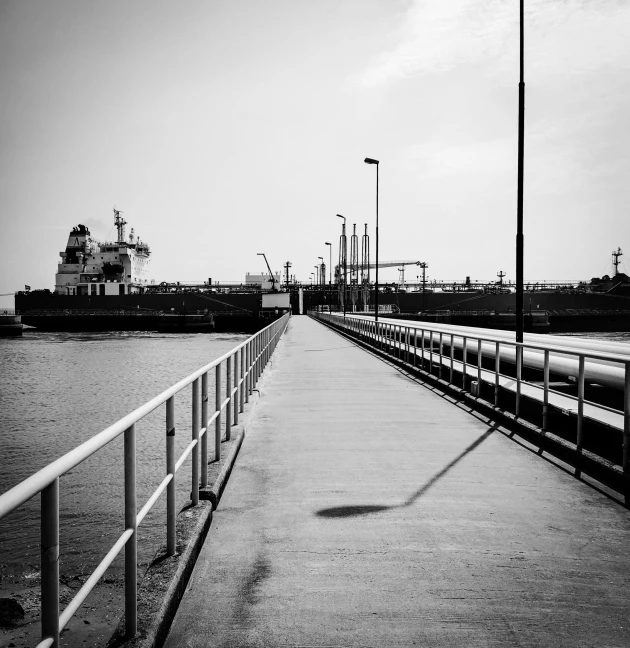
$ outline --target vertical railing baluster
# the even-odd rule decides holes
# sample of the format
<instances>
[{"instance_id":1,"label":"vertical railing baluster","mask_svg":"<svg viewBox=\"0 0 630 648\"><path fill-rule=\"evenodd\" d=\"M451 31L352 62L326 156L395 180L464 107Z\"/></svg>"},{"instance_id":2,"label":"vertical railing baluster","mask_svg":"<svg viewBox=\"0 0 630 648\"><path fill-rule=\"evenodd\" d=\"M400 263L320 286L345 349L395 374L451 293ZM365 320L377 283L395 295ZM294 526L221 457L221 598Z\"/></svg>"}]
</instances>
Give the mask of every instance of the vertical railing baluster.
<instances>
[{"instance_id":1,"label":"vertical railing baluster","mask_svg":"<svg viewBox=\"0 0 630 648\"><path fill-rule=\"evenodd\" d=\"M548 420L549 398L549 350L544 350L544 373L543 377L544 381L543 404L542 419L542 427L543 431L548 431Z\"/></svg>"},{"instance_id":2,"label":"vertical railing baluster","mask_svg":"<svg viewBox=\"0 0 630 648\"><path fill-rule=\"evenodd\" d=\"M495 344L495 381L494 400L494 404L497 408L499 404L500 382L500 342L497 341Z\"/></svg>"},{"instance_id":3,"label":"vertical railing baluster","mask_svg":"<svg viewBox=\"0 0 630 648\"><path fill-rule=\"evenodd\" d=\"M251 393L251 340L248 340L245 346L245 358L246 368L245 391L245 402L249 404L249 400Z\"/></svg>"},{"instance_id":4,"label":"vertical railing baluster","mask_svg":"<svg viewBox=\"0 0 630 648\"><path fill-rule=\"evenodd\" d=\"M219 461L221 458L221 445L222 429L221 414L222 402L221 393L222 391L221 362L215 366L215 410L216 414L215 425L215 461Z\"/></svg>"},{"instance_id":5,"label":"vertical railing baluster","mask_svg":"<svg viewBox=\"0 0 630 648\"><path fill-rule=\"evenodd\" d=\"M239 373L239 352L237 351L233 353L233 401L233 425L237 427L239 419L239 403L240 399L238 379Z\"/></svg>"},{"instance_id":6,"label":"vertical railing baluster","mask_svg":"<svg viewBox=\"0 0 630 648\"><path fill-rule=\"evenodd\" d=\"M431 330L429 336L429 374L432 375L433 363L433 330Z\"/></svg>"},{"instance_id":7,"label":"vertical railing baluster","mask_svg":"<svg viewBox=\"0 0 630 648\"><path fill-rule=\"evenodd\" d=\"M441 331L439 334L439 363L438 376L441 380L442 377L443 361L443 334Z\"/></svg>"},{"instance_id":8,"label":"vertical railing baluster","mask_svg":"<svg viewBox=\"0 0 630 648\"><path fill-rule=\"evenodd\" d=\"M420 366L422 370L424 370L425 364L425 332L424 328L421 328L421 357Z\"/></svg>"},{"instance_id":9,"label":"vertical railing baluster","mask_svg":"<svg viewBox=\"0 0 630 648\"><path fill-rule=\"evenodd\" d=\"M125 530L132 529L132 534L125 544L125 635L128 639L134 637L137 631L137 503L136 480L136 434L135 423L124 431L124 482L125 504Z\"/></svg>"},{"instance_id":10,"label":"vertical railing baluster","mask_svg":"<svg viewBox=\"0 0 630 648\"><path fill-rule=\"evenodd\" d=\"M482 372L482 343L481 339L478 339L477 356L477 361L478 363L477 368L478 396L481 396Z\"/></svg>"},{"instance_id":11,"label":"vertical railing baluster","mask_svg":"<svg viewBox=\"0 0 630 648\"><path fill-rule=\"evenodd\" d=\"M199 426L200 406L200 379L198 378L192 382L192 440L197 442L193 448L192 452L191 491L191 500L193 506L197 506L199 502L199 459L200 453L199 442L200 424Z\"/></svg>"},{"instance_id":12,"label":"vertical railing baluster","mask_svg":"<svg viewBox=\"0 0 630 648\"><path fill-rule=\"evenodd\" d=\"M53 638L53 648L58 648L59 644L59 478L55 478L52 482L41 491L41 564L40 568L41 576L41 639Z\"/></svg>"},{"instance_id":13,"label":"vertical railing baluster","mask_svg":"<svg viewBox=\"0 0 630 648\"><path fill-rule=\"evenodd\" d=\"M579 362L578 377L578 406L577 429L577 449L580 454L582 452L584 443L583 444L584 428L583 421L584 399L584 390L585 356L581 353L578 357Z\"/></svg>"},{"instance_id":14,"label":"vertical railing baluster","mask_svg":"<svg viewBox=\"0 0 630 648\"><path fill-rule=\"evenodd\" d=\"M466 391L467 375L467 337L464 336L462 339L463 340L462 357L462 388Z\"/></svg>"},{"instance_id":15,"label":"vertical railing baluster","mask_svg":"<svg viewBox=\"0 0 630 648\"><path fill-rule=\"evenodd\" d=\"M245 380L244 382L245 374L245 346L242 346L240 350L240 361L239 365L240 369L239 376L239 390L240 406L239 410L242 414L244 412L245 398Z\"/></svg>"},{"instance_id":16,"label":"vertical railing baluster","mask_svg":"<svg viewBox=\"0 0 630 648\"><path fill-rule=\"evenodd\" d=\"M225 422L226 422L225 431L225 437L227 442L231 439L232 411L232 385L233 381L232 376L232 354L226 360L226 396L227 400Z\"/></svg>"},{"instance_id":17,"label":"vertical railing baluster","mask_svg":"<svg viewBox=\"0 0 630 648\"><path fill-rule=\"evenodd\" d=\"M208 438L209 430L207 429L208 423L208 372L206 372L202 375L201 384L201 427L206 429L201 441L201 478L200 487L203 488L207 487L208 483Z\"/></svg>"},{"instance_id":18,"label":"vertical railing baluster","mask_svg":"<svg viewBox=\"0 0 630 648\"><path fill-rule=\"evenodd\" d=\"M519 417L520 413L521 391L522 369L522 347L517 345L516 350L516 399L515 416Z\"/></svg>"},{"instance_id":19,"label":"vertical railing baluster","mask_svg":"<svg viewBox=\"0 0 630 648\"><path fill-rule=\"evenodd\" d=\"M166 469L167 475L171 475L171 479L167 486L167 555L171 556L175 554L176 546L175 477L175 397L171 396L166 403Z\"/></svg>"},{"instance_id":20,"label":"vertical railing baluster","mask_svg":"<svg viewBox=\"0 0 630 648\"><path fill-rule=\"evenodd\" d=\"M630 504L630 362L625 362L625 369L624 392L624 417L623 440L623 447L622 464L624 484L623 485L626 506Z\"/></svg>"},{"instance_id":21,"label":"vertical railing baluster","mask_svg":"<svg viewBox=\"0 0 630 648\"><path fill-rule=\"evenodd\" d=\"M449 384L453 384L454 375L454 335L450 333L450 363L449 380Z\"/></svg>"},{"instance_id":22,"label":"vertical railing baluster","mask_svg":"<svg viewBox=\"0 0 630 648\"><path fill-rule=\"evenodd\" d=\"M414 328L414 342L413 347L414 345L413 360L413 365L415 368L417 361L417 328Z\"/></svg>"}]
</instances>

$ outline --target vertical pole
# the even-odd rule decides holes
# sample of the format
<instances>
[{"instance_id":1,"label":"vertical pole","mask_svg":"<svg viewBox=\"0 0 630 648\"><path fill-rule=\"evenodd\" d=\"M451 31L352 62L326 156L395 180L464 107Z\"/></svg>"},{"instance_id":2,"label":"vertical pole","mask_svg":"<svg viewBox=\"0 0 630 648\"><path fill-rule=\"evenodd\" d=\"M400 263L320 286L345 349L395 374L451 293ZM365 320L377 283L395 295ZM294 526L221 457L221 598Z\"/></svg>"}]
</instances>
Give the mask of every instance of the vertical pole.
<instances>
[{"instance_id":1,"label":"vertical pole","mask_svg":"<svg viewBox=\"0 0 630 648\"><path fill-rule=\"evenodd\" d=\"M452 333L450 336L450 360L449 383L453 385L454 362L454 336Z\"/></svg>"},{"instance_id":2,"label":"vertical pole","mask_svg":"<svg viewBox=\"0 0 630 648\"><path fill-rule=\"evenodd\" d=\"M425 362L425 331L423 327L421 330L421 362L420 364L422 369L424 370Z\"/></svg>"},{"instance_id":3,"label":"vertical pole","mask_svg":"<svg viewBox=\"0 0 630 648\"><path fill-rule=\"evenodd\" d=\"M523 268L524 246L523 223L523 191L524 147L524 122L525 100L524 65L524 0L520 0L520 53L518 125L518 166L517 189L517 224L516 249L516 341L523 343Z\"/></svg>"},{"instance_id":4,"label":"vertical pole","mask_svg":"<svg viewBox=\"0 0 630 648\"><path fill-rule=\"evenodd\" d=\"M377 161L376 168L376 241L376 257L375 280L375 321L378 322L379 308L379 167L380 165Z\"/></svg>"},{"instance_id":5,"label":"vertical pole","mask_svg":"<svg viewBox=\"0 0 630 648\"><path fill-rule=\"evenodd\" d=\"M467 371L467 337L464 336L462 339L463 340L462 361L462 388L466 391Z\"/></svg>"},{"instance_id":6,"label":"vertical pole","mask_svg":"<svg viewBox=\"0 0 630 648\"><path fill-rule=\"evenodd\" d=\"M246 343L245 348L246 379L245 380L245 402L249 404L249 398L251 394L251 340Z\"/></svg>"},{"instance_id":7,"label":"vertical pole","mask_svg":"<svg viewBox=\"0 0 630 648\"><path fill-rule=\"evenodd\" d=\"M500 382L500 342L497 341L495 347L495 381L494 400L494 404L497 408L499 404Z\"/></svg>"},{"instance_id":8,"label":"vertical pole","mask_svg":"<svg viewBox=\"0 0 630 648\"><path fill-rule=\"evenodd\" d=\"M577 449L580 454L583 449L583 438L584 434L583 427L584 390L584 377L585 359L584 355L580 354L579 357L578 391L578 408L577 431Z\"/></svg>"},{"instance_id":9,"label":"vertical pole","mask_svg":"<svg viewBox=\"0 0 630 648\"><path fill-rule=\"evenodd\" d=\"M215 368L215 411L217 415L215 421L215 461L219 461L221 457L221 439L222 433L221 426L221 410L222 404L221 391L221 362Z\"/></svg>"},{"instance_id":10,"label":"vertical pole","mask_svg":"<svg viewBox=\"0 0 630 648\"><path fill-rule=\"evenodd\" d=\"M208 483L208 436L209 432L208 427L208 373L206 372L202 375L201 390L201 423L205 431L201 441L201 488L207 487Z\"/></svg>"},{"instance_id":11,"label":"vertical pole","mask_svg":"<svg viewBox=\"0 0 630 648\"><path fill-rule=\"evenodd\" d=\"M417 358L417 329L414 329L414 342L413 346L414 346L413 360L413 364L414 368L416 366Z\"/></svg>"},{"instance_id":12,"label":"vertical pole","mask_svg":"<svg viewBox=\"0 0 630 648\"><path fill-rule=\"evenodd\" d=\"M191 496L192 505L197 506L199 502L199 458L200 454L199 441L200 427L199 423L200 411L200 379L198 378L192 382L192 440L197 442L192 451L192 473Z\"/></svg>"},{"instance_id":13,"label":"vertical pole","mask_svg":"<svg viewBox=\"0 0 630 648\"><path fill-rule=\"evenodd\" d=\"M543 418L542 427L543 431L548 431L548 414L549 392L549 350L544 350L544 382L543 405Z\"/></svg>"},{"instance_id":14,"label":"vertical pole","mask_svg":"<svg viewBox=\"0 0 630 648\"><path fill-rule=\"evenodd\" d=\"M41 491L41 633L42 639L53 638L53 648L58 648L59 644L59 478L55 478L52 482Z\"/></svg>"},{"instance_id":15,"label":"vertical pole","mask_svg":"<svg viewBox=\"0 0 630 648\"><path fill-rule=\"evenodd\" d=\"M234 360L233 369L233 391L234 395L233 400L233 422L234 426L237 426L239 421L239 407L240 399L238 379L239 373L239 353L237 350L233 355Z\"/></svg>"},{"instance_id":16,"label":"vertical pole","mask_svg":"<svg viewBox=\"0 0 630 648\"><path fill-rule=\"evenodd\" d=\"M227 400L226 411L226 441L231 440L232 409L232 368L232 356L230 355L226 360L226 396Z\"/></svg>"},{"instance_id":17,"label":"vertical pole","mask_svg":"<svg viewBox=\"0 0 630 648\"><path fill-rule=\"evenodd\" d=\"M126 638L132 638L137 633L137 523L136 468L136 436L135 423L124 431L124 470L125 504L125 529L132 529L133 533L125 545L125 632Z\"/></svg>"},{"instance_id":18,"label":"vertical pole","mask_svg":"<svg viewBox=\"0 0 630 648\"><path fill-rule=\"evenodd\" d=\"M624 394L624 419L623 442L623 454L622 463L625 493L625 501L626 505L630 504L630 362L625 362L625 369Z\"/></svg>"},{"instance_id":19,"label":"vertical pole","mask_svg":"<svg viewBox=\"0 0 630 648\"><path fill-rule=\"evenodd\" d=\"M443 353L443 334L441 331L439 334L439 365L438 376L441 380L442 377Z\"/></svg>"},{"instance_id":20,"label":"vertical pole","mask_svg":"<svg viewBox=\"0 0 630 648\"><path fill-rule=\"evenodd\" d=\"M519 418L520 412L521 391L522 369L522 347L518 346L516 348L516 399L515 416Z\"/></svg>"},{"instance_id":21,"label":"vertical pole","mask_svg":"<svg viewBox=\"0 0 630 648\"><path fill-rule=\"evenodd\" d=\"M430 331L429 342L429 374L432 374L433 356L433 330Z\"/></svg>"},{"instance_id":22,"label":"vertical pole","mask_svg":"<svg viewBox=\"0 0 630 648\"><path fill-rule=\"evenodd\" d=\"M405 330L406 331L405 335L406 357L406 363L409 364L410 346L410 330L408 326L407 326Z\"/></svg>"},{"instance_id":23,"label":"vertical pole","mask_svg":"<svg viewBox=\"0 0 630 648\"><path fill-rule=\"evenodd\" d=\"M244 412L245 396L245 361L245 345L240 350L240 369L239 380L240 388L239 386L240 406L239 410L242 414Z\"/></svg>"},{"instance_id":24,"label":"vertical pole","mask_svg":"<svg viewBox=\"0 0 630 648\"><path fill-rule=\"evenodd\" d=\"M477 369L478 395L479 396L481 395L481 391L482 361L482 343L481 339L478 340L477 355L478 366Z\"/></svg>"},{"instance_id":25,"label":"vertical pole","mask_svg":"<svg viewBox=\"0 0 630 648\"><path fill-rule=\"evenodd\" d=\"M173 396L167 400L166 405L166 469L167 475L171 475L171 479L167 486L167 555L172 556L176 550L176 516L175 507L176 507L175 496L175 397Z\"/></svg>"}]
</instances>

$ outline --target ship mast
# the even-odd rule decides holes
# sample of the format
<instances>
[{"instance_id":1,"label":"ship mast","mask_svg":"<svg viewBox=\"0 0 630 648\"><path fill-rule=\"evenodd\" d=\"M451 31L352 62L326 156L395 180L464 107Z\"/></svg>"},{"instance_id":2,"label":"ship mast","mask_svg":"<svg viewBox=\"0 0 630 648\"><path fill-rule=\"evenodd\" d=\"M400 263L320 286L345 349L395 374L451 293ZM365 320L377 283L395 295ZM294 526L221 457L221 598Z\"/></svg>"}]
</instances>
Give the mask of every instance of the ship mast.
<instances>
[{"instance_id":1,"label":"ship mast","mask_svg":"<svg viewBox=\"0 0 630 648\"><path fill-rule=\"evenodd\" d=\"M613 251L612 253L613 259L613 265L615 270L614 275L615 276L619 275L618 269L619 261L619 257L623 255L621 248L618 248L617 251Z\"/></svg>"},{"instance_id":2,"label":"ship mast","mask_svg":"<svg viewBox=\"0 0 630 648\"><path fill-rule=\"evenodd\" d=\"M117 243L125 243L125 226L127 223L121 216L122 212L114 208L113 210L115 218L115 224L117 228Z\"/></svg>"}]
</instances>

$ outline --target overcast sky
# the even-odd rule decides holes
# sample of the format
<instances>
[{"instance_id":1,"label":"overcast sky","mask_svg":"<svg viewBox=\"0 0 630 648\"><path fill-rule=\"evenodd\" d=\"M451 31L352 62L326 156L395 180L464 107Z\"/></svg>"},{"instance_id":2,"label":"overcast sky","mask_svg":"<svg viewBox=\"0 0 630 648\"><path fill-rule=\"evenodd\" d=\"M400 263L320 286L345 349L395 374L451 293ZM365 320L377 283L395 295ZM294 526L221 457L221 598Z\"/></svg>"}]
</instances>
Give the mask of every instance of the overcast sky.
<instances>
[{"instance_id":1,"label":"overcast sky","mask_svg":"<svg viewBox=\"0 0 630 648\"><path fill-rule=\"evenodd\" d=\"M415 259L429 263L428 276L439 279L493 279L501 269L514 281L518 80L518 4L516 0L134 0L0 0L0 294L24 288L53 288L57 261L73 225L86 224L97 239L114 239L112 207L116 206L152 250L152 276L157 280L238 280L265 267L256 253L265 251L274 271L290 260L297 278L307 282L320 255L328 259L327 241L334 242L333 264L343 215L361 231L367 222L375 244L375 167L363 164L366 155L380 160L380 260ZM611 251L621 246L626 269L630 269L630 6L627 0L526 0L525 278L538 279L585 279L611 272ZM395 269L382 278L396 278Z\"/></svg>"}]
</instances>

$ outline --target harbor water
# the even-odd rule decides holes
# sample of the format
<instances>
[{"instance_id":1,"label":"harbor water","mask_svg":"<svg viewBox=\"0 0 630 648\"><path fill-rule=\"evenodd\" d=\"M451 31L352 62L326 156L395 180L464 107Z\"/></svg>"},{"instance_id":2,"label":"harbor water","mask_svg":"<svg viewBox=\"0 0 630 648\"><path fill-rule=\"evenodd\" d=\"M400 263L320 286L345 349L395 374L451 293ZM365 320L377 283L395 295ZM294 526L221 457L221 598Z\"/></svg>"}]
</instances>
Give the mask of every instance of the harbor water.
<instances>
[{"instance_id":1,"label":"harbor water","mask_svg":"<svg viewBox=\"0 0 630 648\"><path fill-rule=\"evenodd\" d=\"M194 371L232 349L248 336L238 334L191 334L169 335L139 332L85 333L39 333L30 329L20 338L0 339L0 419L2 423L2 469L0 473L0 492L4 492ZM62 582L81 580L92 571L124 529L123 448L121 436L60 479L60 570ZM12 595L10 590L37 579L39 574L39 496L35 498L0 522L0 597ZM161 406L137 425L137 459L138 509L142 506L165 476L165 407ZM165 539L165 496L161 497L139 529L139 569L140 575ZM176 457L180 455L191 439L191 390L189 386L176 397ZM177 505L179 510L190 497L190 463L188 459L177 474ZM112 567L114 578L122 573L122 557ZM214 376L212 371L209 380L209 393L214 395ZM209 436L209 452L213 445Z\"/></svg>"}]
</instances>

